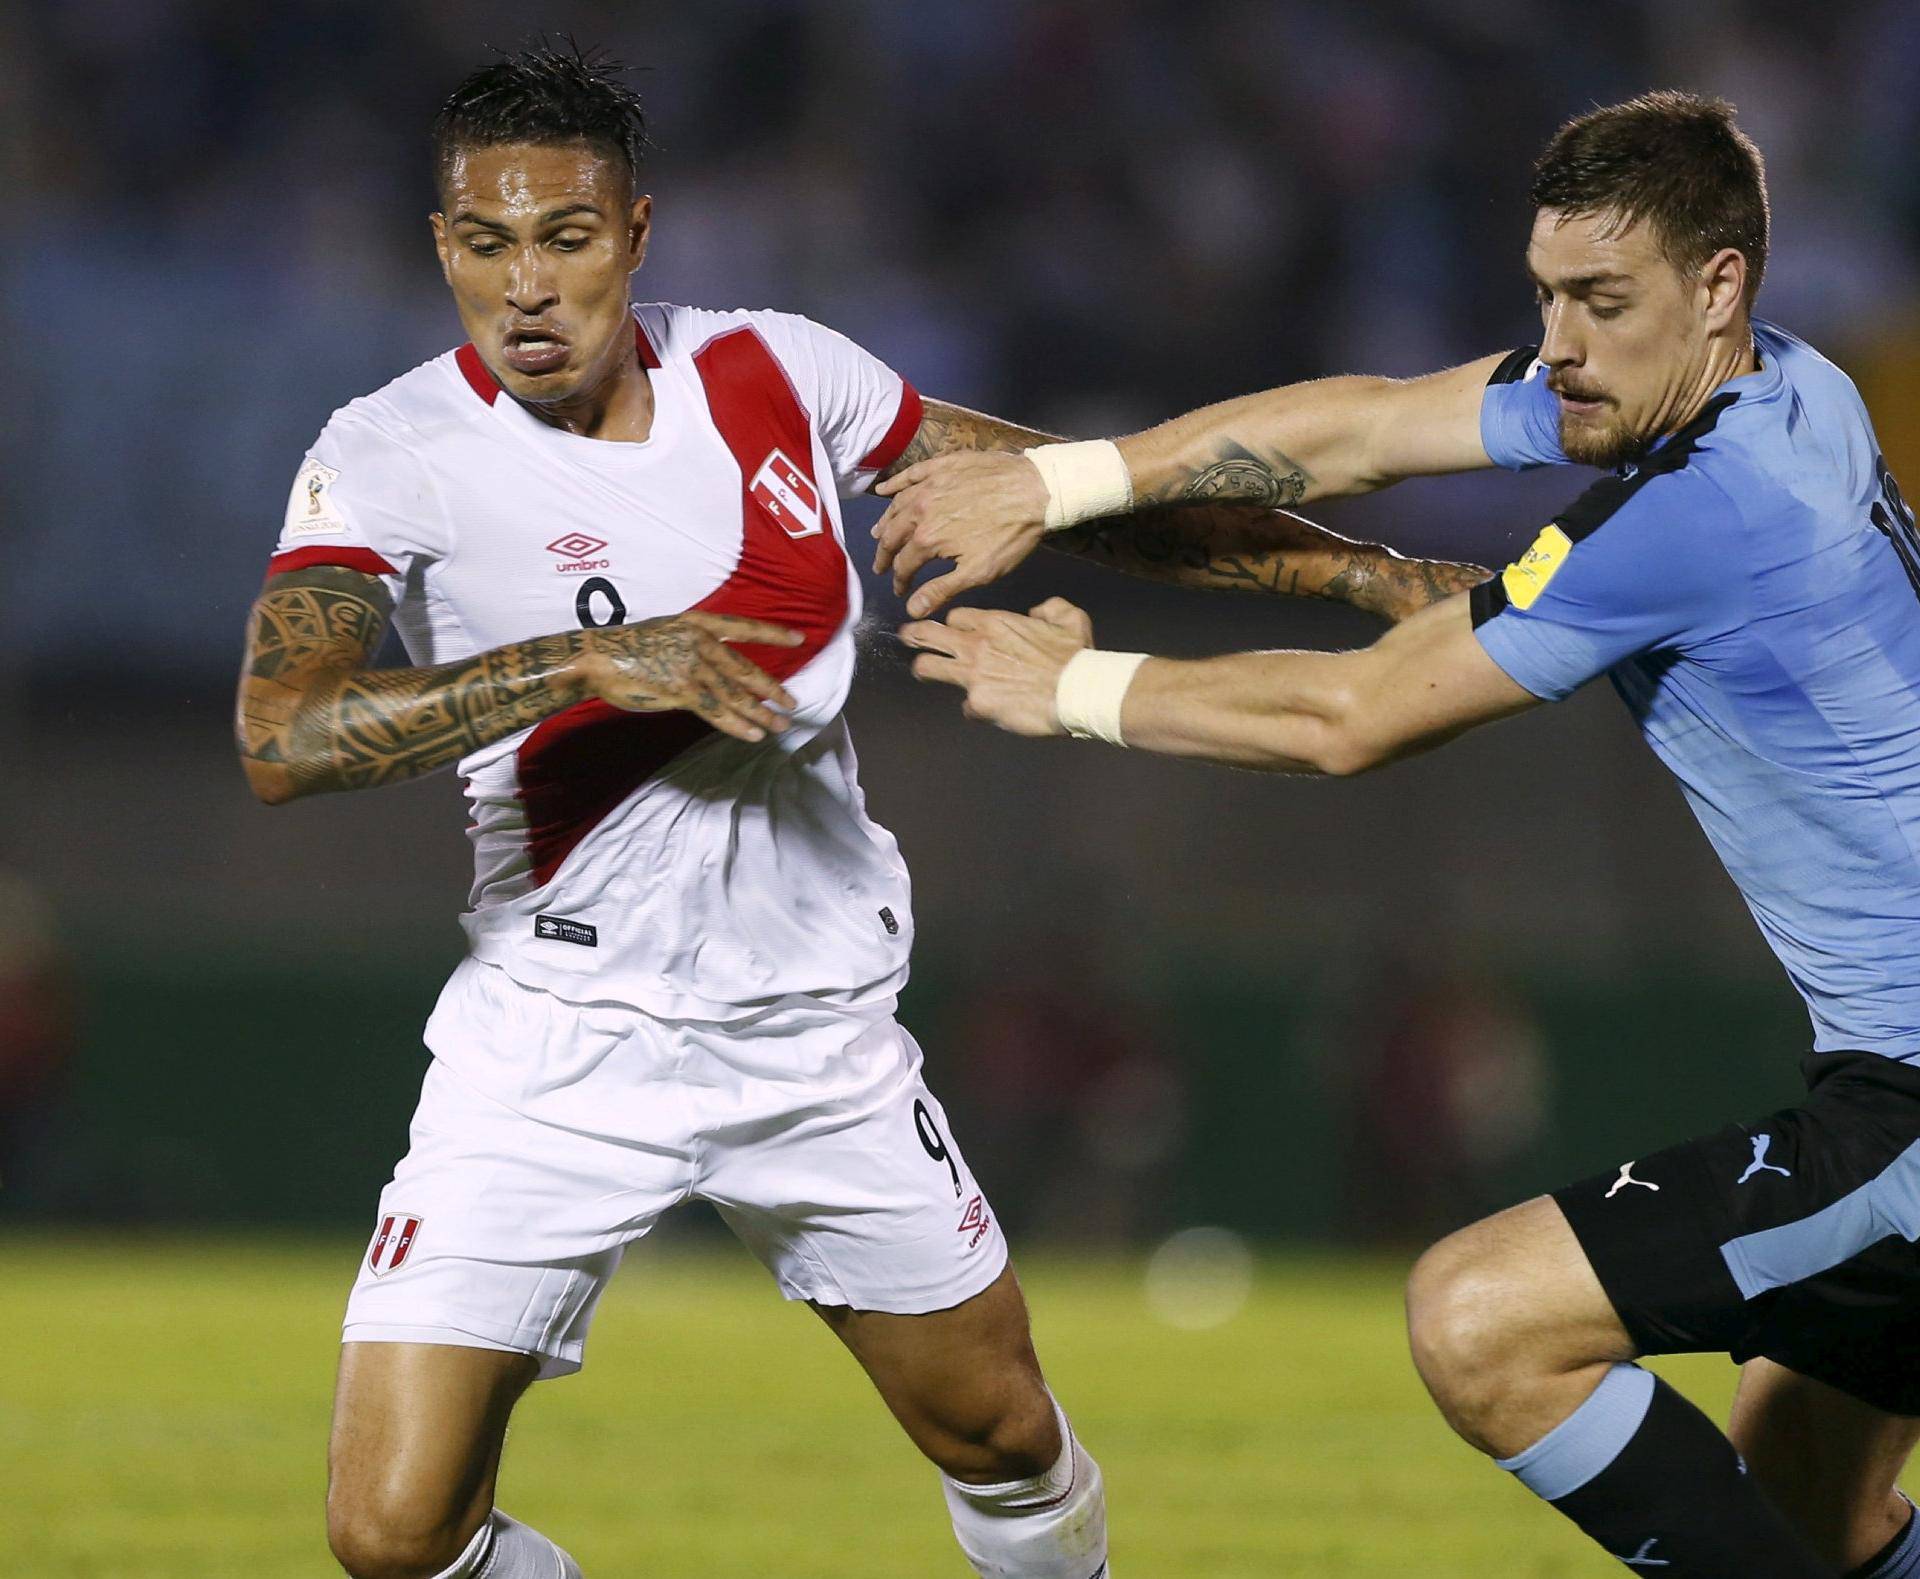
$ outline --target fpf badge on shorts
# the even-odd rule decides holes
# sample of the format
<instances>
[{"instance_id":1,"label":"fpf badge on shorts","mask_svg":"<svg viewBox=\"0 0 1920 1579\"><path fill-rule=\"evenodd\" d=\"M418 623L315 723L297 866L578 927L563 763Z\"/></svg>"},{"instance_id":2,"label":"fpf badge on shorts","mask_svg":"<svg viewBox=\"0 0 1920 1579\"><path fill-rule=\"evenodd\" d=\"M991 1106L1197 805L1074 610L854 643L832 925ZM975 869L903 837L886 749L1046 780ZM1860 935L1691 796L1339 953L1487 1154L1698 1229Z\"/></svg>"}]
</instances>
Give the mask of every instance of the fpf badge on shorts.
<instances>
[{"instance_id":1,"label":"fpf badge on shorts","mask_svg":"<svg viewBox=\"0 0 1920 1579\"><path fill-rule=\"evenodd\" d=\"M401 1214L389 1214L384 1216L371 1244L368 1257L369 1268L376 1277L398 1269L406 1260L422 1226L422 1219L417 1216Z\"/></svg>"}]
</instances>

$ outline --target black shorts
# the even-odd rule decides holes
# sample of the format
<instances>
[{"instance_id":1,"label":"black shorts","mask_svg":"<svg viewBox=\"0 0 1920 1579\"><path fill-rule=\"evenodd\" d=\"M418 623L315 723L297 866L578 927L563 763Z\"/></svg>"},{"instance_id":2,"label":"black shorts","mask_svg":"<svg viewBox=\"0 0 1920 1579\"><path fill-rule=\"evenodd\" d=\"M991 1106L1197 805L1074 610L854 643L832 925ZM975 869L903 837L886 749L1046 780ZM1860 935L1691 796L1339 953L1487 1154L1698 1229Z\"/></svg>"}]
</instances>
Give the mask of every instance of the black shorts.
<instances>
[{"instance_id":1,"label":"black shorts","mask_svg":"<svg viewBox=\"0 0 1920 1579\"><path fill-rule=\"evenodd\" d=\"M1828 1052L1803 1059L1810 1095L1801 1103L1753 1124L1733 1125L1554 1193L1631 1338L1642 1353L1726 1352L1739 1362L1761 1355L1891 1413L1920 1417L1920 1178L1920 1069L1876 1055Z\"/></svg>"}]
</instances>

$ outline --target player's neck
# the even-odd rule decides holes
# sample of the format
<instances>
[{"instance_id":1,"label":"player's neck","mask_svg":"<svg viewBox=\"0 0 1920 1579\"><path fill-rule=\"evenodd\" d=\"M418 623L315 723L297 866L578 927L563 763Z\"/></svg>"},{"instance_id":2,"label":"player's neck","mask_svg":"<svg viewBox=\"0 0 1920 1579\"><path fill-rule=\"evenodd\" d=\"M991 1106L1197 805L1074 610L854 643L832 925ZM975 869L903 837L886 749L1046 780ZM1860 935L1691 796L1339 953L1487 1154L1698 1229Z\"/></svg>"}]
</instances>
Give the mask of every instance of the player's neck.
<instances>
[{"instance_id":1,"label":"player's neck","mask_svg":"<svg viewBox=\"0 0 1920 1579\"><path fill-rule=\"evenodd\" d=\"M650 436L655 413L654 393L649 376L630 338L606 376L562 401L540 404L522 403L541 421L574 435L617 442L644 442Z\"/></svg>"},{"instance_id":2,"label":"player's neck","mask_svg":"<svg viewBox=\"0 0 1920 1579\"><path fill-rule=\"evenodd\" d=\"M1692 422L1718 390L1729 381L1757 371L1760 365L1757 350L1750 326L1743 325L1738 332L1711 344L1692 397L1679 410L1675 419L1664 431L1670 433Z\"/></svg>"}]
</instances>

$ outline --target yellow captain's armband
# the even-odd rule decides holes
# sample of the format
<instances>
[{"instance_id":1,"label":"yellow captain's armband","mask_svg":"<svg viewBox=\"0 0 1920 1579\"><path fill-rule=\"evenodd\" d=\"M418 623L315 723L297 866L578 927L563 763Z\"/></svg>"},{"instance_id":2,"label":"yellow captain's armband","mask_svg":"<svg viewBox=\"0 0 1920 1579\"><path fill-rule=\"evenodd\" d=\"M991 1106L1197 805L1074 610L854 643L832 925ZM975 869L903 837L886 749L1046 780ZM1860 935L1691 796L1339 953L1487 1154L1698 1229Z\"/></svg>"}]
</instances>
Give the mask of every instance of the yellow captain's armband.
<instances>
[{"instance_id":1,"label":"yellow captain's armband","mask_svg":"<svg viewBox=\"0 0 1920 1579\"><path fill-rule=\"evenodd\" d=\"M1502 573L1502 584L1511 605L1524 610L1530 607L1545 589L1570 552L1572 542L1559 526L1550 524L1541 531L1524 555Z\"/></svg>"}]
</instances>

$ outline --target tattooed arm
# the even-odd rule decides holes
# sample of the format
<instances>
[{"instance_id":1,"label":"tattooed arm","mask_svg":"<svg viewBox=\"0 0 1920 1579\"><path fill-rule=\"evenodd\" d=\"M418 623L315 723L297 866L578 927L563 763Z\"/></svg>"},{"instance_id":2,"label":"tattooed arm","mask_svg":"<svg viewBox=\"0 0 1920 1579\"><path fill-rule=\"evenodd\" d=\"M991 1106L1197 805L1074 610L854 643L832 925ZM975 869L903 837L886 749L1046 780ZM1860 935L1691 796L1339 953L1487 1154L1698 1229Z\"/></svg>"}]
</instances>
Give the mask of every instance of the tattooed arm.
<instances>
[{"instance_id":1,"label":"tattooed arm","mask_svg":"<svg viewBox=\"0 0 1920 1579\"><path fill-rule=\"evenodd\" d=\"M1346 602L1393 620L1486 578L1487 572L1469 565L1409 560L1381 546L1350 541L1290 514L1252 503L1225 502L1154 508L1048 535L1046 545L1143 577L1196 588L1262 591ZM977 549L935 517L944 485L934 481L896 503L877 529L876 573L892 569L895 592L904 596L914 575L932 558L955 558L956 569L925 584L909 603L910 613L921 616L961 591L996 579L1018 565L1041 539L1040 531L994 536ZM884 482L935 456L980 452L1015 453L1054 437L956 406L927 400L922 425L900 458L881 475Z\"/></svg>"},{"instance_id":2,"label":"tattooed arm","mask_svg":"<svg viewBox=\"0 0 1920 1579\"><path fill-rule=\"evenodd\" d=\"M316 567L271 578L252 608L237 707L236 734L247 781L260 799L274 805L308 794L372 787L426 774L579 702L598 698L631 712L690 710L721 731L751 741L788 726L765 702L791 708L788 692L725 643L799 644L799 634L757 621L700 613L544 636L428 668L368 669L391 614L392 600L380 579L343 569Z\"/></svg>"},{"instance_id":3,"label":"tattooed arm","mask_svg":"<svg viewBox=\"0 0 1920 1579\"><path fill-rule=\"evenodd\" d=\"M1497 355L1418 379L1341 377L1291 385L1213 405L1118 441L1139 504L1232 499L1277 506L1371 492L1408 477L1451 473L1491 466L1480 437L1480 410L1487 382L1504 358Z\"/></svg>"},{"instance_id":4,"label":"tattooed arm","mask_svg":"<svg viewBox=\"0 0 1920 1579\"><path fill-rule=\"evenodd\" d=\"M1206 408L1118 442L1136 505L1241 504L1249 507L1288 507L1312 499L1370 492L1410 475L1430 475L1491 465L1480 438L1479 408L1498 356L1415 380L1346 377L1290 386ZM932 557L954 558L955 570L923 586L909 601L909 613L924 617L957 593L1005 574L1042 540L1049 490L1036 465L1008 454L952 454L951 448L1024 448L1038 441L1023 430L1008 444L953 446L945 453L914 456L879 482L877 491L892 499L881 523L882 561L908 566L897 585Z\"/></svg>"},{"instance_id":5,"label":"tattooed arm","mask_svg":"<svg viewBox=\"0 0 1920 1579\"><path fill-rule=\"evenodd\" d=\"M1129 516L1090 522L1048 535L1046 546L1106 563L1130 574L1199 589L1253 591L1345 603L1393 622L1488 579L1490 571L1470 564L1409 558L1381 545L1349 540L1289 512L1233 505L1152 508Z\"/></svg>"}]
</instances>

